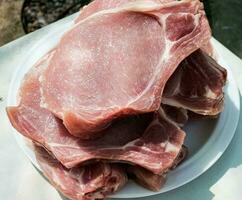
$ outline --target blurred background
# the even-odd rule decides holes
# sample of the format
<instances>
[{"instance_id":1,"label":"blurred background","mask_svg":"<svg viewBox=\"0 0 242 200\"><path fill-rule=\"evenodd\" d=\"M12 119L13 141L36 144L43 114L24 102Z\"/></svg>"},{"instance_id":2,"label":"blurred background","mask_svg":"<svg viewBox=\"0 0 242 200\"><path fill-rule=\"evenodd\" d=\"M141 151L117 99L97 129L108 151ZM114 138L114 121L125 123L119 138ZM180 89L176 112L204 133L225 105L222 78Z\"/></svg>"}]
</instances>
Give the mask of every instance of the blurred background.
<instances>
[{"instance_id":1,"label":"blurred background","mask_svg":"<svg viewBox=\"0 0 242 200\"><path fill-rule=\"evenodd\" d=\"M0 0L0 46L1 46L19 37L36 30L62 18L78 11L83 6L89 3L91 0ZM213 36L233 52L241 58L242 58L242 0L203 0L206 12L213 32Z\"/></svg>"}]
</instances>

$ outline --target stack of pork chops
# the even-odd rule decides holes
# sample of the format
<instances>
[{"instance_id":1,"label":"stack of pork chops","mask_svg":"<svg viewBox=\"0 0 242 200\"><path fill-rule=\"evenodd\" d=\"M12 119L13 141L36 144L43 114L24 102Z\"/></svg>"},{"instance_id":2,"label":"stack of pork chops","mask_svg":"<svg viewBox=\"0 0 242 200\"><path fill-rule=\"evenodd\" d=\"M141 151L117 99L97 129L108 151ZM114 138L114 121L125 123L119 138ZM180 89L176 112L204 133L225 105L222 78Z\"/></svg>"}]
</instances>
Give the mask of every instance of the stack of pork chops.
<instances>
[{"instance_id":1,"label":"stack of pork chops","mask_svg":"<svg viewBox=\"0 0 242 200\"><path fill-rule=\"evenodd\" d=\"M186 122L188 118L188 112L206 116L217 116L223 109L224 97L223 90L226 80L226 70L217 64L213 58L213 51L210 43L211 31L202 4L199 0L95 0L81 10L79 15L74 24L63 36L57 45L36 63L25 76L19 91L19 106L7 107L7 112L12 125L23 135L32 140L35 145L36 157L44 174L57 190L70 199L76 200L87 199L103 199L106 195L115 192L124 186L129 178L133 179L139 184L151 190L157 191L165 184L165 175L178 164L185 156L186 150L183 145L186 133L181 128Z\"/></svg>"}]
</instances>

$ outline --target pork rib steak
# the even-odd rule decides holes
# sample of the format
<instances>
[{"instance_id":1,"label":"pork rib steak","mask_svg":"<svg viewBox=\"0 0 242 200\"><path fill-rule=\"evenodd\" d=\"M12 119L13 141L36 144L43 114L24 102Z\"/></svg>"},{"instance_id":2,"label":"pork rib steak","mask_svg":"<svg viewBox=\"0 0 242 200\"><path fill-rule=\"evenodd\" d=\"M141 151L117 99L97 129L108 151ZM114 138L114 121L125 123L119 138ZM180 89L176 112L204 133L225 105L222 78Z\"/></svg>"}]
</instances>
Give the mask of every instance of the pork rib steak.
<instances>
[{"instance_id":1,"label":"pork rib steak","mask_svg":"<svg viewBox=\"0 0 242 200\"><path fill-rule=\"evenodd\" d=\"M110 125L112 120L121 116L155 111L159 109L162 92L166 82L181 61L188 55L208 41L211 35L209 26L200 2L196 0L177 1L166 3L158 3L150 0L143 1L137 0L112 9L102 10L91 15L77 22L72 29L65 34L57 46L54 54L46 70L41 77L42 102L41 106L49 110L61 119L70 133L83 139L88 139L96 137L96 133Z\"/></svg>"}]
</instances>

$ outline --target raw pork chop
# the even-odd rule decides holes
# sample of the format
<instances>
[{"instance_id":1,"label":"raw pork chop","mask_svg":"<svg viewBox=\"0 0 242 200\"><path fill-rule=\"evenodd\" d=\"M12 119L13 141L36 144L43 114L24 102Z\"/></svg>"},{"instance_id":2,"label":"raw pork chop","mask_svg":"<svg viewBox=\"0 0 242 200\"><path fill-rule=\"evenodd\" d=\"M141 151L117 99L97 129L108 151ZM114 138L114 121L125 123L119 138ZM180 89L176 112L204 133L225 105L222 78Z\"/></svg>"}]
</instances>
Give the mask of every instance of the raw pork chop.
<instances>
[{"instance_id":1,"label":"raw pork chop","mask_svg":"<svg viewBox=\"0 0 242 200\"><path fill-rule=\"evenodd\" d=\"M69 134L59 119L55 117L52 113L45 109L40 107L40 99L39 78L42 68L52 56L52 52L27 74L22 85L20 95L21 100L19 106L15 107L8 107L7 112L12 124L20 133L44 147L58 159L65 167L70 168L86 161L90 161L100 159L104 159L119 162L119 161L139 165L157 174L160 174L172 165L180 150L184 141L185 133L170 120L165 115L161 109L155 116L152 122L153 114L149 114L120 119L112 124L110 127L103 131L102 136L94 140L82 140Z\"/></svg>"},{"instance_id":2,"label":"raw pork chop","mask_svg":"<svg viewBox=\"0 0 242 200\"><path fill-rule=\"evenodd\" d=\"M148 0L132 2L116 8L98 12L76 23L74 27L64 35L57 47L48 67L41 77L42 105L61 119L71 134L86 139L97 136L96 133L110 125L112 120L122 115L126 115L149 112L158 110L161 102L161 95L166 82L178 65L184 58L209 40L210 36L210 29L201 4L198 0L190 0L160 4Z\"/></svg>"},{"instance_id":3,"label":"raw pork chop","mask_svg":"<svg viewBox=\"0 0 242 200\"><path fill-rule=\"evenodd\" d=\"M189 56L182 62L174 73L168 81L165 87L162 98L162 102L169 105L173 106L180 107L187 109L199 114L206 115L216 115L221 112L223 108L224 98L223 88L226 82L226 78L227 74L225 69L218 65L218 63L201 50L198 50Z\"/></svg>"},{"instance_id":4,"label":"raw pork chop","mask_svg":"<svg viewBox=\"0 0 242 200\"><path fill-rule=\"evenodd\" d=\"M104 199L106 195L114 192L118 190L125 185L127 181L127 177L125 171L120 167L116 164L109 164L100 162L91 164L85 166L68 169L61 165L61 163L48 154L42 147L35 146L35 152L36 158L44 174L53 186L71 200L87 200Z\"/></svg>"}]
</instances>

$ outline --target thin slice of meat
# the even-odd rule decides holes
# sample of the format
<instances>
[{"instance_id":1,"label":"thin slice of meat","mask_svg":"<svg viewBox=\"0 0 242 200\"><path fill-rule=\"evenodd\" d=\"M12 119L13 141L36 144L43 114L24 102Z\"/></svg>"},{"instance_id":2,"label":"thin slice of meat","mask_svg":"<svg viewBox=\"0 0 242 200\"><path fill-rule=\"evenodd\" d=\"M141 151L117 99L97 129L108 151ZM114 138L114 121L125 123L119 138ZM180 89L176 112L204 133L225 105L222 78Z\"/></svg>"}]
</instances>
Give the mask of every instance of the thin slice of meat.
<instances>
[{"instance_id":1,"label":"thin slice of meat","mask_svg":"<svg viewBox=\"0 0 242 200\"><path fill-rule=\"evenodd\" d=\"M166 117L161 109L152 120L154 114L149 114L121 119L113 123L110 127L103 131L102 136L94 140L82 140L69 134L59 119L55 117L52 113L45 109L40 107L40 99L39 76L43 67L52 55L49 55L49 57L45 58L27 74L22 85L20 95L20 105L15 107L7 107L7 113L12 124L21 134L46 148L49 152L59 160L65 167L70 168L87 161L102 159L119 162L125 162L141 166L157 174L160 174L172 165L173 162L180 150L184 141L185 134L176 124Z\"/></svg>"},{"instance_id":2,"label":"thin slice of meat","mask_svg":"<svg viewBox=\"0 0 242 200\"><path fill-rule=\"evenodd\" d=\"M168 117L173 121L177 123L178 126L183 127L186 123L188 120L188 114L186 109L182 108L180 108L176 107L163 104L161 106L165 112L167 116Z\"/></svg>"},{"instance_id":3,"label":"thin slice of meat","mask_svg":"<svg viewBox=\"0 0 242 200\"><path fill-rule=\"evenodd\" d=\"M171 167L165 172L161 175L159 175L155 174L150 171L138 166L128 166L127 169L128 175L136 182L140 185L150 190L155 191L159 191L164 185L166 181L166 175L169 170L172 170L176 168L186 157L188 153L187 147L185 147L184 144L179 154L175 160L174 161Z\"/></svg>"},{"instance_id":4,"label":"thin slice of meat","mask_svg":"<svg viewBox=\"0 0 242 200\"><path fill-rule=\"evenodd\" d=\"M121 116L155 111L159 109L163 89L166 82L181 61L188 55L208 41L211 35L209 26L200 2L196 0L176 1L168 3L156 3L151 0L142 1L138 0L113 9L103 10L91 15L80 21L63 36L46 70L41 77L42 107L46 108L63 120L64 124L70 133L83 139L89 139L97 136L96 133L110 125L112 120Z\"/></svg>"},{"instance_id":5,"label":"thin slice of meat","mask_svg":"<svg viewBox=\"0 0 242 200\"><path fill-rule=\"evenodd\" d=\"M91 164L84 166L70 169L66 169L60 162L49 155L47 151L45 151L43 147L35 146L35 152L36 158L42 171L45 176L53 186L65 196L72 200L99 200L104 199L107 195L117 191L124 186L127 181L127 176L125 171L121 167L116 164L109 164L100 162Z\"/></svg>"},{"instance_id":6,"label":"thin slice of meat","mask_svg":"<svg viewBox=\"0 0 242 200\"><path fill-rule=\"evenodd\" d=\"M227 73L225 69L218 65L218 63L205 53L201 50L197 50L185 59L180 65L168 81L165 87L162 98L162 103L173 106L180 107L187 109L199 114L206 115L216 115L222 111L224 102L224 97L223 88L226 82Z\"/></svg>"}]
</instances>

